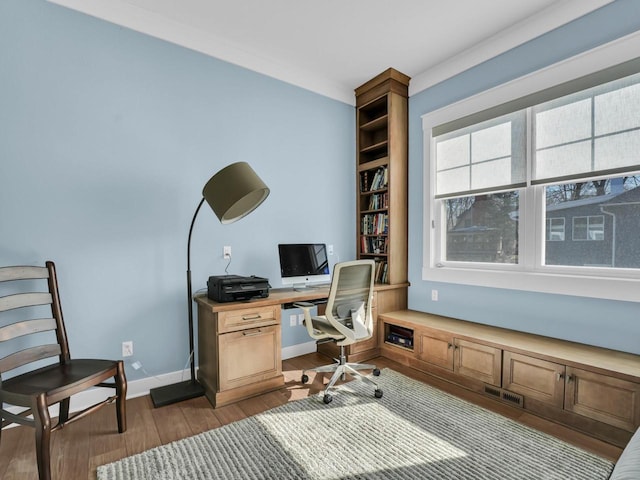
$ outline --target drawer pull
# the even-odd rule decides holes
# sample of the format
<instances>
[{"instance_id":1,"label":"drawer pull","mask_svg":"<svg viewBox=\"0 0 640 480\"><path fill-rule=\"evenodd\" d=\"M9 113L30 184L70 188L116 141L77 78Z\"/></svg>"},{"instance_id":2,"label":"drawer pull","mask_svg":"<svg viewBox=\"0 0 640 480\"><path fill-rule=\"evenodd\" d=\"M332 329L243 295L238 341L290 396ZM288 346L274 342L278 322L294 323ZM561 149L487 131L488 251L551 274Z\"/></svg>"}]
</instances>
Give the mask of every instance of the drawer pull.
<instances>
[{"instance_id":1,"label":"drawer pull","mask_svg":"<svg viewBox=\"0 0 640 480\"><path fill-rule=\"evenodd\" d=\"M255 314L251 315L243 315L242 318L244 320L255 320L260 319L262 318L260 314Z\"/></svg>"},{"instance_id":2,"label":"drawer pull","mask_svg":"<svg viewBox=\"0 0 640 480\"><path fill-rule=\"evenodd\" d=\"M567 376L567 383L569 383L573 381L574 381L575 377L571 374Z\"/></svg>"},{"instance_id":3,"label":"drawer pull","mask_svg":"<svg viewBox=\"0 0 640 480\"><path fill-rule=\"evenodd\" d=\"M243 336L257 336L263 333L262 332L260 329L256 329L254 330L243 331Z\"/></svg>"},{"instance_id":4,"label":"drawer pull","mask_svg":"<svg viewBox=\"0 0 640 480\"><path fill-rule=\"evenodd\" d=\"M557 375L557 381L559 381L563 379L564 378L564 374L559 372L555 375Z\"/></svg>"}]
</instances>

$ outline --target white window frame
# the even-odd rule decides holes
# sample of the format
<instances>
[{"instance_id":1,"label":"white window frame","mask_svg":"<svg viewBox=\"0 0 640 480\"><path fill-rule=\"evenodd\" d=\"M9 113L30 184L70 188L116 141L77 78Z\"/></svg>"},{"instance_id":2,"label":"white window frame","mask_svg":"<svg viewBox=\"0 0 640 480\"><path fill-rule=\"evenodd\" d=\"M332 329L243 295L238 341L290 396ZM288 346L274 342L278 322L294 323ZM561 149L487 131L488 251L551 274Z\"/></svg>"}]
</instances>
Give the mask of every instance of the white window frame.
<instances>
[{"instance_id":1,"label":"white window frame","mask_svg":"<svg viewBox=\"0 0 640 480\"><path fill-rule=\"evenodd\" d=\"M437 248L445 242L435 242L435 225L441 221L441 211L436 211L433 195L435 191L435 163L430 160L435 157L434 144L431 132L434 127L498 105L636 58L640 49L640 31L476 95L426 114L422 116L424 149L423 218L423 280L558 294L639 302L640 279L636 271L616 270L617 277L607 276L611 270L585 267L546 266L540 267L543 263L545 232L536 231L534 222L519 222L519 264L465 264L458 261L455 266L439 263L440 253ZM544 222L545 209L544 186L532 186L521 190L520 203L525 218L535 218L538 223Z\"/></svg>"}]
</instances>

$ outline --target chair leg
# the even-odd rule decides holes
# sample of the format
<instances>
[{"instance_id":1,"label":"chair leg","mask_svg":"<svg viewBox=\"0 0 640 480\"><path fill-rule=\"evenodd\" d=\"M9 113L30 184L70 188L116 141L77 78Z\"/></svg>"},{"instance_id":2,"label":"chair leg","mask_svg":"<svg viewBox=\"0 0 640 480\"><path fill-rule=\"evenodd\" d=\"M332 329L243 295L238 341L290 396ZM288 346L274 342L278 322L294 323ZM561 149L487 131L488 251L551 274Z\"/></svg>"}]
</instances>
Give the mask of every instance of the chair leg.
<instances>
[{"instance_id":1,"label":"chair leg","mask_svg":"<svg viewBox=\"0 0 640 480\"><path fill-rule=\"evenodd\" d=\"M35 400L32 409L35 426L35 430L36 450L39 480L51 480L50 457L50 447L51 421L44 395L39 395Z\"/></svg>"},{"instance_id":2,"label":"chair leg","mask_svg":"<svg viewBox=\"0 0 640 480\"><path fill-rule=\"evenodd\" d=\"M70 398L65 398L67 399L62 400L59 405L59 415L58 424L62 424L66 423L69 417Z\"/></svg>"},{"instance_id":3,"label":"chair leg","mask_svg":"<svg viewBox=\"0 0 640 480\"><path fill-rule=\"evenodd\" d=\"M124 364L121 360L118 364L117 374L114 377L116 388L117 397L116 404L118 429L119 433L125 432L127 428L126 417L126 399L127 385L124 368Z\"/></svg>"},{"instance_id":4,"label":"chair leg","mask_svg":"<svg viewBox=\"0 0 640 480\"><path fill-rule=\"evenodd\" d=\"M352 369L352 364L348 364L343 367L347 373L351 374L354 378L357 378L378 388L378 387L377 383L372 380L368 377L364 375L363 375L357 370L353 368Z\"/></svg>"}]
</instances>

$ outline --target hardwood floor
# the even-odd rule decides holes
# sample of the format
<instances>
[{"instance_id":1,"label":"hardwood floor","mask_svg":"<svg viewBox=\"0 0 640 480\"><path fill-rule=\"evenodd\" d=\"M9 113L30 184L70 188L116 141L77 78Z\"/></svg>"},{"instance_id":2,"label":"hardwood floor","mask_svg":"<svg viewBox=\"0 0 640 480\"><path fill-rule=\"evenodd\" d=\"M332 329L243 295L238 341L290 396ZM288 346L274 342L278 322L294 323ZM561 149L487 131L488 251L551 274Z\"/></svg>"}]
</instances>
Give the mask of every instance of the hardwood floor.
<instances>
[{"instance_id":1,"label":"hardwood floor","mask_svg":"<svg viewBox=\"0 0 640 480\"><path fill-rule=\"evenodd\" d=\"M322 376L310 375L310 382L305 385L300 384L301 369L330 363L326 356L314 353L283 361L285 388L215 409L203 397L160 408L154 410L149 395L127 401L128 431L121 435L117 433L115 407L109 406L96 413L57 432L52 435L52 475L55 480L95 479L98 466L189 436L239 420L282 404L315 394L322 389ZM619 448L554 423L536 417L516 408L503 404L401 365L382 357L371 360L381 369L387 367L419 380L557 437L567 442L612 460L617 460L621 452ZM0 478L4 480L24 480L37 478L33 428L17 427L2 431L0 446Z\"/></svg>"}]
</instances>

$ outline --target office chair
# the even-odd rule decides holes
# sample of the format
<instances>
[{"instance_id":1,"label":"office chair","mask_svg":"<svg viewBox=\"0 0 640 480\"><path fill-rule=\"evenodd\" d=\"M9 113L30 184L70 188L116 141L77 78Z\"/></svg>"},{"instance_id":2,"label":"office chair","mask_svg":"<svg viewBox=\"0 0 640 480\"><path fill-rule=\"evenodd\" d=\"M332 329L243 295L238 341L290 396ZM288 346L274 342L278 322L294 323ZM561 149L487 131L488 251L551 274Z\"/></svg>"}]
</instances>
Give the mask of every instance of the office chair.
<instances>
[{"instance_id":1,"label":"office chair","mask_svg":"<svg viewBox=\"0 0 640 480\"><path fill-rule=\"evenodd\" d=\"M329 391L340 378L345 379L347 373L374 386L374 396L381 399L383 393L376 383L362 374L358 370L373 370L373 375L378 376L381 372L373 365L346 362L344 347L371 337L373 333L372 305L375 265L373 260L357 260L335 264L325 314L321 316L311 316L311 309L314 305L307 302L299 302L294 305L304 310L304 323L310 336L318 343L333 341L340 347L340 356L334 364L302 371L302 384L310 380L306 372L311 371L322 373L334 372L325 390L323 400L326 405L333 399Z\"/></svg>"},{"instance_id":2,"label":"office chair","mask_svg":"<svg viewBox=\"0 0 640 480\"><path fill-rule=\"evenodd\" d=\"M0 441L2 430L5 426L16 423L35 427L36 456L40 480L51 480L50 457L50 437L51 433L115 400L118 431L122 434L126 429L125 401L127 386L123 362L118 360L71 359L59 296L55 266L53 262L47 261L46 267L34 266L0 267L0 341L2 353L10 352L0 359ZM70 396L95 386L115 388L115 395L79 412L69 415ZM48 407L59 402L59 416L57 422L53 427ZM11 372L16 374L5 379L5 372ZM15 414L15 407L27 409ZM50 364L41 367L43 360ZM112 377L114 382L103 383ZM4 404L13 406L10 411Z\"/></svg>"}]
</instances>

